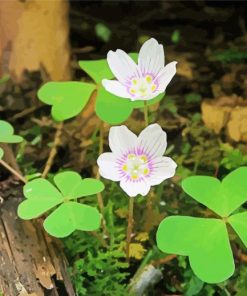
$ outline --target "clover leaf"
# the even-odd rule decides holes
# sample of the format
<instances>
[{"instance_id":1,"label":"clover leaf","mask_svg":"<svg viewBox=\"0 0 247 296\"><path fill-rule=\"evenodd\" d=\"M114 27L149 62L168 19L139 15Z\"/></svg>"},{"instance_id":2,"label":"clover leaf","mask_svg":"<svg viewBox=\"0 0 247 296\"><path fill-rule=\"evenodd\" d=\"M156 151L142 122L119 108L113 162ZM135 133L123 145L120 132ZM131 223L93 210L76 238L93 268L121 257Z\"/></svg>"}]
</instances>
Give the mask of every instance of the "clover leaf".
<instances>
[{"instance_id":1,"label":"clover leaf","mask_svg":"<svg viewBox=\"0 0 247 296\"><path fill-rule=\"evenodd\" d=\"M95 230L99 227L101 217L97 209L71 200L86 196L95 194L100 192L105 188L101 181L91 178L81 179L80 175L72 171L65 171L67 172L58 173L54 178L55 186L45 179L39 178L28 182L24 187L23 191L26 198L18 207L18 216L25 220L36 218L55 207L58 206L44 221L44 227L48 233L56 237L63 237L67 236L76 230L90 231Z\"/></svg>"},{"instance_id":2,"label":"clover leaf","mask_svg":"<svg viewBox=\"0 0 247 296\"><path fill-rule=\"evenodd\" d=\"M1 120L0 121L0 142L5 143L18 143L23 141L23 138L21 136L15 135L14 134L14 130L12 126L12 125L5 121Z\"/></svg>"},{"instance_id":3,"label":"clover leaf","mask_svg":"<svg viewBox=\"0 0 247 296\"><path fill-rule=\"evenodd\" d=\"M53 118L57 121L62 121L73 117L79 114L86 105L93 91L96 87L94 84L82 82L76 82L69 81L65 82L48 82L41 87L38 92L38 98L43 102L47 104L52 106L51 114Z\"/></svg>"},{"instance_id":4,"label":"clover leaf","mask_svg":"<svg viewBox=\"0 0 247 296\"><path fill-rule=\"evenodd\" d=\"M216 283L221 282L229 278L234 273L234 261L227 231L226 223L230 224L239 236L243 243L247 248L247 212L231 214L247 200L247 167L241 167L227 175L221 182L216 178L205 176L194 176L186 178L182 182L182 189L193 198L218 214L222 218L202 218L182 216L172 216L164 219L160 224L157 233L157 245L163 252L172 253L189 257L189 261L192 269L197 276L202 280L209 283Z\"/></svg>"},{"instance_id":5,"label":"clover leaf","mask_svg":"<svg viewBox=\"0 0 247 296\"><path fill-rule=\"evenodd\" d=\"M217 178L206 176L195 176L189 177L182 182L182 187L184 191L196 200L206 206L212 210L217 214L222 217L227 217L243 203L247 200L247 167L240 167L229 174L220 182Z\"/></svg>"}]
</instances>

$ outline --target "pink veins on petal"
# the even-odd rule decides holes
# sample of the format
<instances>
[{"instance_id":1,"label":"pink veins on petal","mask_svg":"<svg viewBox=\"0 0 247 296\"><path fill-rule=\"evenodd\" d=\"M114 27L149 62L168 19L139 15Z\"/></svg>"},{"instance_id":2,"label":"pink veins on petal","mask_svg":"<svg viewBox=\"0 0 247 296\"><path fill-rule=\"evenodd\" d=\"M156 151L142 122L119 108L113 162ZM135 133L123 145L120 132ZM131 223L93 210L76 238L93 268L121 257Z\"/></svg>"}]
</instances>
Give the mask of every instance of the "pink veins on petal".
<instances>
[{"instance_id":1,"label":"pink veins on petal","mask_svg":"<svg viewBox=\"0 0 247 296\"><path fill-rule=\"evenodd\" d=\"M136 147L138 148L131 149L122 155L117 161L118 170L121 178L131 182L139 182L143 181L147 178L149 178L153 171L153 164L151 155L144 150L144 149L140 147Z\"/></svg>"},{"instance_id":2,"label":"pink veins on petal","mask_svg":"<svg viewBox=\"0 0 247 296\"><path fill-rule=\"evenodd\" d=\"M134 76L127 80L126 87L128 92L133 99L136 98L145 98L153 94L158 89L158 85L156 77L152 74L150 73L144 74L144 73L139 76Z\"/></svg>"}]
</instances>

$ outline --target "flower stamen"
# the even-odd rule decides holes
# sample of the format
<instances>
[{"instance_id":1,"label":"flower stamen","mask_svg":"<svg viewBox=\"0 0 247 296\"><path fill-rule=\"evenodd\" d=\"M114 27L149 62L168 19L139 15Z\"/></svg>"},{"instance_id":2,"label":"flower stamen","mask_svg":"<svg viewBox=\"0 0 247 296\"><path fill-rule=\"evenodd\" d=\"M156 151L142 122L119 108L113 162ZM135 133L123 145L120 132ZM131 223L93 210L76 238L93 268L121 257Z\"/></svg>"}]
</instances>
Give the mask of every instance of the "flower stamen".
<instances>
[{"instance_id":1,"label":"flower stamen","mask_svg":"<svg viewBox=\"0 0 247 296\"><path fill-rule=\"evenodd\" d=\"M150 75L146 75L145 80L146 78L146 82L151 83L153 79L152 78Z\"/></svg>"},{"instance_id":2,"label":"flower stamen","mask_svg":"<svg viewBox=\"0 0 247 296\"><path fill-rule=\"evenodd\" d=\"M122 170L126 172L128 170L128 166L126 164L122 166Z\"/></svg>"},{"instance_id":3,"label":"flower stamen","mask_svg":"<svg viewBox=\"0 0 247 296\"><path fill-rule=\"evenodd\" d=\"M144 176L148 175L150 171L148 168L145 168L143 171Z\"/></svg>"},{"instance_id":4,"label":"flower stamen","mask_svg":"<svg viewBox=\"0 0 247 296\"><path fill-rule=\"evenodd\" d=\"M135 77L131 79L131 83L128 89L129 93L135 98L136 97L140 97L144 98L148 96L152 95L152 93L156 91L157 87L157 85L154 81L153 77L150 75L144 75L146 76L139 77Z\"/></svg>"},{"instance_id":5,"label":"flower stamen","mask_svg":"<svg viewBox=\"0 0 247 296\"><path fill-rule=\"evenodd\" d=\"M148 159L147 155L144 154L140 155L131 153L127 155L125 162L122 166L122 171L125 175L129 176L132 180L137 180L141 178L150 174L150 168L148 163Z\"/></svg>"}]
</instances>

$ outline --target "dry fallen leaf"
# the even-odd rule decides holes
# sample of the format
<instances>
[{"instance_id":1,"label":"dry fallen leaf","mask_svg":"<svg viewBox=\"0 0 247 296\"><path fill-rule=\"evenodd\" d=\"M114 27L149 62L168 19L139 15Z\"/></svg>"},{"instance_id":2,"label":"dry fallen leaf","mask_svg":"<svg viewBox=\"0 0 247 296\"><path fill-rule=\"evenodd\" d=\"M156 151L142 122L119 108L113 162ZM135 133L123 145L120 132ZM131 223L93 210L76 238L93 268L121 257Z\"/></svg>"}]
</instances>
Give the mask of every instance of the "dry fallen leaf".
<instances>
[{"instance_id":1,"label":"dry fallen leaf","mask_svg":"<svg viewBox=\"0 0 247 296\"><path fill-rule=\"evenodd\" d=\"M208 128L213 129L216 134L219 134L221 130L226 124L228 120L230 112L232 108L231 103L233 98L229 97L220 97L219 99L211 100L205 100L203 101L201 106L202 114L202 118L205 124Z\"/></svg>"},{"instance_id":2,"label":"dry fallen leaf","mask_svg":"<svg viewBox=\"0 0 247 296\"><path fill-rule=\"evenodd\" d=\"M206 126L211 129L217 134L219 134L223 128L230 139L237 142L242 141L247 142L247 102L241 97L234 95L231 96L222 96L216 99L212 100L204 100L201 105L202 113L202 118Z\"/></svg>"},{"instance_id":3,"label":"dry fallen leaf","mask_svg":"<svg viewBox=\"0 0 247 296\"><path fill-rule=\"evenodd\" d=\"M230 119L227 125L227 133L230 138L235 141L238 142L240 141L247 142L247 106L245 107L241 106L243 107L237 107L233 110L232 110Z\"/></svg>"}]
</instances>

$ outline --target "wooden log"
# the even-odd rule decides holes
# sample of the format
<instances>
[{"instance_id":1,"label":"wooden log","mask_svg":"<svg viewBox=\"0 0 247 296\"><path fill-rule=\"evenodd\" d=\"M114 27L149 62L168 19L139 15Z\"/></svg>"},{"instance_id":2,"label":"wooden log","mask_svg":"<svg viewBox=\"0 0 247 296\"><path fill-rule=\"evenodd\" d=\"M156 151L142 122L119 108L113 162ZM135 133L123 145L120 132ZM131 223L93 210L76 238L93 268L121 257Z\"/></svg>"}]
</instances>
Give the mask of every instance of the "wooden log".
<instances>
[{"instance_id":1,"label":"wooden log","mask_svg":"<svg viewBox=\"0 0 247 296\"><path fill-rule=\"evenodd\" d=\"M17 217L17 207L21 199L17 197L10 197L2 196L4 199L0 212L1 213L0 222L0 295L9 296L40 296L49 295L76 296L73 287L67 272L67 262L61 246L61 242L51 237L43 230L42 221L38 220L28 221L23 221ZM14 189L9 192L15 192ZM0 195L4 194L0 191Z\"/></svg>"}]
</instances>

